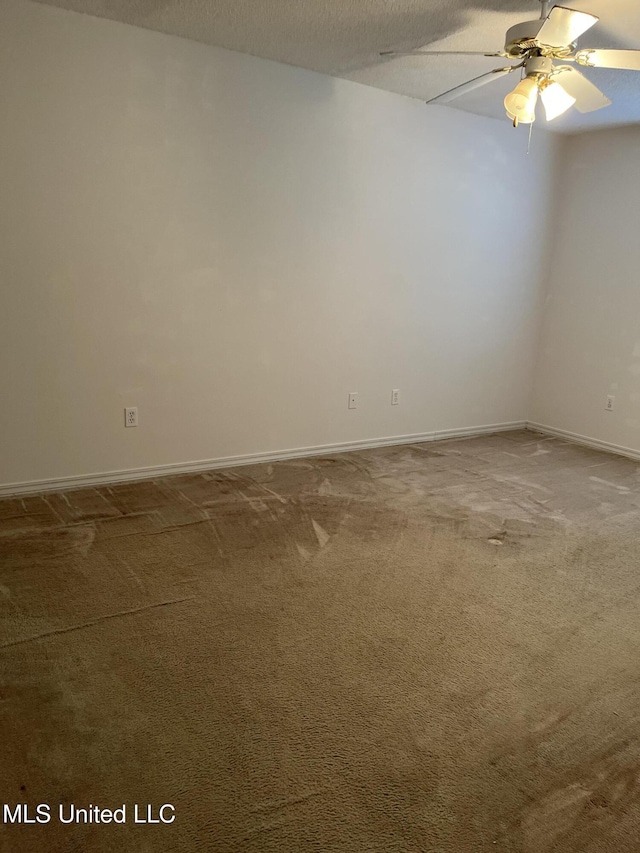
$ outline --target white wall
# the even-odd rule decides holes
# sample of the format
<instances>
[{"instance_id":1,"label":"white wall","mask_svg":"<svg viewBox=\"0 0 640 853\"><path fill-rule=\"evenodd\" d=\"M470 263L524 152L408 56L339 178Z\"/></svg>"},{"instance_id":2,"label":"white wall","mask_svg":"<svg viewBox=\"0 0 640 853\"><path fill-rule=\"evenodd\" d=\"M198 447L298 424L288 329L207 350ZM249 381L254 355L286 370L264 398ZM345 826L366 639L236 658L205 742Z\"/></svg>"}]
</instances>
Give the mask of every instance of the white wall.
<instances>
[{"instance_id":1,"label":"white wall","mask_svg":"<svg viewBox=\"0 0 640 853\"><path fill-rule=\"evenodd\" d=\"M421 103L353 83L22 0L0 2L0 202L2 310L0 314L0 485L526 419L539 319L553 140L535 132L532 153L526 157L526 133L499 122ZM124 430L123 406L139 406L140 427ZM359 392L359 409L347 410L347 392ZM401 406L390 407L391 388L402 389Z\"/></svg>"},{"instance_id":2,"label":"white wall","mask_svg":"<svg viewBox=\"0 0 640 853\"><path fill-rule=\"evenodd\" d=\"M562 143L552 264L531 413L531 421L640 452L640 127L631 127L566 137ZM614 412L605 411L606 396L615 395Z\"/></svg>"}]
</instances>

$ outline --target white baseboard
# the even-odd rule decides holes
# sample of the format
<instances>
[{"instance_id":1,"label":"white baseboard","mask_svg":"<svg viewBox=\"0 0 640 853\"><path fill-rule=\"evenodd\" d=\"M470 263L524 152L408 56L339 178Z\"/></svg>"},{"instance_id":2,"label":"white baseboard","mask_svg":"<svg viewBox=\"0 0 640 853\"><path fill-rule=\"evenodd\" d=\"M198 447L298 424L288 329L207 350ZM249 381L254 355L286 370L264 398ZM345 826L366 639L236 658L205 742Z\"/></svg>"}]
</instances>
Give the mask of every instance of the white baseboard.
<instances>
[{"instance_id":1,"label":"white baseboard","mask_svg":"<svg viewBox=\"0 0 640 853\"><path fill-rule=\"evenodd\" d=\"M628 457L636 460L640 460L640 451L630 448L603 441L576 433L533 422L527 422L527 429L563 439L595 449L609 452Z\"/></svg>"},{"instance_id":2,"label":"white baseboard","mask_svg":"<svg viewBox=\"0 0 640 853\"><path fill-rule=\"evenodd\" d=\"M434 433L435 440L442 440L464 438L472 438L481 435L510 431L527 428L527 421L518 421L507 423L490 425L486 426L440 430Z\"/></svg>"},{"instance_id":3,"label":"white baseboard","mask_svg":"<svg viewBox=\"0 0 640 853\"><path fill-rule=\"evenodd\" d=\"M527 428L526 421L513 422L445 430L365 440L242 455L124 470L0 485L0 497L64 490L157 478L167 476L291 459L334 454L379 447L410 444L458 438L468 438L480 435Z\"/></svg>"}]
</instances>

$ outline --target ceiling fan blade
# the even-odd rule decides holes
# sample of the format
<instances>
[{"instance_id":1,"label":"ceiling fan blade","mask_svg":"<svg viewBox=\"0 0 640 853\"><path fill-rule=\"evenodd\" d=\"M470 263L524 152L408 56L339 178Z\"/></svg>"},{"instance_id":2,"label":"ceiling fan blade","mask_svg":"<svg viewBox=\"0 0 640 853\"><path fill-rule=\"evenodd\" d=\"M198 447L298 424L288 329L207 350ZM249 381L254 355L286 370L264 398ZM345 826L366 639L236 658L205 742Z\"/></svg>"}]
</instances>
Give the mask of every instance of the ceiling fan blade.
<instances>
[{"instance_id":1,"label":"ceiling fan blade","mask_svg":"<svg viewBox=\"0 0 640 853\"><path fill-rule=\"evenodd\" d=\"M493 71L480 75L465 83L459 85L427 101L426 104L441 103L447 103L452 100L491 82L498 77L508 74L520 66L520 64L512 67L494 69Z\"/></svg>"},{"instance_id":2,"label":"ceiling fan blade","mask_svg":"<svg viewBox=\"0 0 640 853\"><path fill-rule=\"evenodd\" d=\"M555 47L565 47L571 44L599 20L597 16L560 6L554 6L545 20L536 37L536 41L540 44Z\"/></svg>"},{"instance_id":3,"label":"ceiling fan blade","mask_svg":"<svg viewBox=\"0 0 640 853\"><path fill-rule=\"evenodd\" d=\"M579 64L590 67L598 67L618 69L636 70L640 70L640 50L632 50L592 49L581 49L576 53L575 58Z\"/></svg>"},{"instance_id":4,"label":"ceiling fan blade","mask_svg":"<svg viewBox=\"0 0 640 853\"><path fill-rule=\"evenodd\" d=\"M379 56L391 56L398 57L422 55L457 55L480 56L490 57L507 56L502 52L497 52L459 51L443 51L435 50L433 51L416 49L415 50L399 52L393 51L384 51L380 52Z\"/></svg>"},{"instance_id":5,"label":"ceiling fan blade","mask_svg":"<svg viewBox=\"0 0 640 853\"><path fill-rule=\"evenodd\" d=\"M559 83L570 96L576 99L575 108L582 113L588 113L610 105L611 101L577 69L567 67L552 76L552 80Z\"/></svg>"}]
</instances>

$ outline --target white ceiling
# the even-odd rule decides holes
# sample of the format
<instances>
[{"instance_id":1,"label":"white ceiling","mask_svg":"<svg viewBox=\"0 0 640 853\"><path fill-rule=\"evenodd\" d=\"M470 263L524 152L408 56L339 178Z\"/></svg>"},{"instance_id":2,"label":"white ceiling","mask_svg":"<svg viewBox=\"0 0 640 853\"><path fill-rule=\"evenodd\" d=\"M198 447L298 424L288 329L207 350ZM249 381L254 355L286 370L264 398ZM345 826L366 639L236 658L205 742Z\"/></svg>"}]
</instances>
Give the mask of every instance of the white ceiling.
<instances>
[{"instance_id":1,"label":"white ceiling","mask_svg":"<svg viewBox=\"0 0 640 853\"><path fill-rule=\"evenodd\" d=\"M429 49L497 51L503 48L505 31L514 24L540 16L539 0L42 0L48 4L172 34L344 78L425 101L492 68L505 64L504 60L481 57L450 56L393 58L378 56L381 50L408 50L429 45ZM613 105L585 116L572 109L549 127L562 132L640 122L640 72L584 69L584 73L612 99ZM640 48L640 0L562 0L562 4L601 16L601 21L580 39L580 47ZM450 103L450 107L504 119L502 99L513 86L513 78L507 75Z\"/></svg>"}]
</instances>

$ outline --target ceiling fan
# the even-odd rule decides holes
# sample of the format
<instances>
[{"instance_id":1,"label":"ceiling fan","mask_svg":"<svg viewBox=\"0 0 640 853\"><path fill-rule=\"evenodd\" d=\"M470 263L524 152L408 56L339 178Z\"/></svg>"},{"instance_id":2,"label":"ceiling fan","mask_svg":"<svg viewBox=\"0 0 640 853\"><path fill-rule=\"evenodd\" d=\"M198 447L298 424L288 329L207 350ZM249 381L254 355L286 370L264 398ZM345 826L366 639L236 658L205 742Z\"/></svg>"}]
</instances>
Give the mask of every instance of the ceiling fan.
<instances>
[{"instance_id":1,"label":"ceiling fan","mask_svg":"<svg viewBox=\"0 0 640 853\"><path fill-rule=\"evenodd\" d=\"M541 18L512 26L506 33L504 50L491 53L464 51L413 50L406 52L383 51L380 56L436 55L478 55L518 60L517 64L495 69L438 95L426 103L445 103L488 83L497 77L522 69L522 78L515 88L504 100L507 115L516 128L519 123L530 124L535 120L535 109L539 97L543 104L547 120L553 120L575 105L578 111L585 113L609 106L610 100L571 63L586 66L640 71L640 50L577 48L577 39L599 20L597 16L560 6L550 7L550 0L541 0Z\"/></svg>"}]
</instances>

